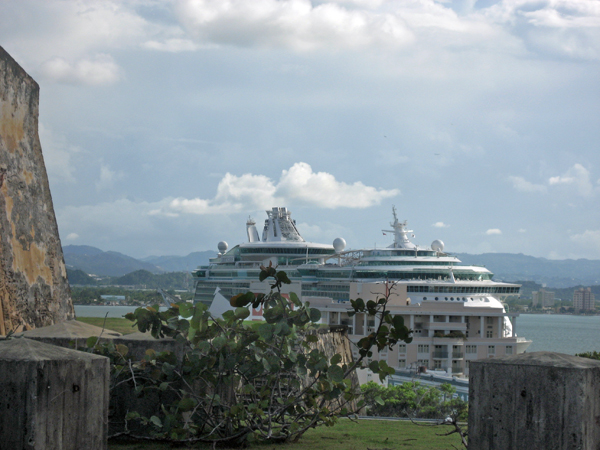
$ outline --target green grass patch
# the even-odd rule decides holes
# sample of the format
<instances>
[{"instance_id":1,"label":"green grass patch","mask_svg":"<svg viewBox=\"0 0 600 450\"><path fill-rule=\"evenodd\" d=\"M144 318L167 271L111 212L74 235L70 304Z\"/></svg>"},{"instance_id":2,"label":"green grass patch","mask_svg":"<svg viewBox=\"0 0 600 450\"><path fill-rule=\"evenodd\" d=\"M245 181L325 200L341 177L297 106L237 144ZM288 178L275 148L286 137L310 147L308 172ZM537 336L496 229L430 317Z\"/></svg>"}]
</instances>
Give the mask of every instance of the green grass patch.
<instances>
[{"instance_id":1,"label":"green grass patch","mask_svg":"<svg viewBox=\"0 0 600 450\"><path fill-rule=\"evenodd\" d=\"M332 450L424 450L449 450L462 448L459 436L455 434L448 436L438 436L451 430L451 426L426 426L416 425L406 421L360 420L354 422L343 418L333 427L321 427L310 430L296 443L261 445L250 445L249 450L317 450L321 449ZM166 444L141 443L129 444L109 443L109 450L162 450L173 449L172 445ZM193 447L183 446L179 449L209 449L213 446L198 445Z\"/></svg>"},{"instance_id":2,"label":"green grass patch","mask_svg":"<svg viewBox=\"0 0 600 450\"><path fill-rule=\"evenodd\" d=\"M124 334L128 334L133 333L138 331L136 326L132 328L133 322L123 318L113 318L93 317L77 317L78 321L93 325L100 327L104 327L105 329L115 331Z\"/></svg>"}]
</instances>

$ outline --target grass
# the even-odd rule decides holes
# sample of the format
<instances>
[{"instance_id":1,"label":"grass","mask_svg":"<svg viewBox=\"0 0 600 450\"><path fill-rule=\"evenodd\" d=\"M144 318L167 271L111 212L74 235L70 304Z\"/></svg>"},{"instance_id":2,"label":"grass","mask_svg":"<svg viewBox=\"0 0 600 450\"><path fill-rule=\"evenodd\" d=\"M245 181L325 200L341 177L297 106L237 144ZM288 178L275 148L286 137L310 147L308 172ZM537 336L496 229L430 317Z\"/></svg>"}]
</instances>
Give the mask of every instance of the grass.
<instances>
[{"instance_id":1,"label":"grass","mask_svg":"<svg viewBox=\"0 0 600 450\"><path fill-rule=\"evenodd\" d=\"M101 317L77 317L78 321L93 325L100 327L104 327L105 329L115 331L124 334L128 334L136 332L138 328L132 327L133 322L123 318L106 318L106 324L105 322L105 318Z\"/></svg>"},{"instance_id":2,"label":"grass","mask_svg":"<svg viewBox=\"0 0 600 450\"><path fill-rule=\"evenodd\" d=\"M321 427L310 430L296 443L261 445L250 445L249 450L317 450L321 449L332 450L439 450L461 449L460 439L456 433L450 436L437 436L451 430L450 426L422 426L403 421L365 420L351 421L343 418L333 427ZM174 448L168 444L157 444L146 442L133 444L109 443L109 450L166 450ZM182 448L209 449L213 446L196 446L194 447L178 447Z\"/></svg>"}]
</instances>

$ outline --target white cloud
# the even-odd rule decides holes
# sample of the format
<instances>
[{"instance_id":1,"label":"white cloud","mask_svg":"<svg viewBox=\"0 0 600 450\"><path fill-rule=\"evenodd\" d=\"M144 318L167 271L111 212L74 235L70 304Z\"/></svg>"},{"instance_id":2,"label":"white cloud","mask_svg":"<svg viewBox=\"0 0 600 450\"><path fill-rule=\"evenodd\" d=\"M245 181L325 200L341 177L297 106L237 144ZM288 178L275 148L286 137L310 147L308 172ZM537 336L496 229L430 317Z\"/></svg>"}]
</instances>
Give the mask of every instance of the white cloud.
<instances>
[{"instance_id":1,"label":"white cloud","mask_svg":"<svg viewBox=\"0 0 600 450\"><path fill-rule=\"evenodd\" d=\"M289 170L283 170L278 183L263 175L246 174L237 176L227 173L219 183L216 196L211 200L197 198L193 199L177 198L170 202L168 209L153 210L151 214L223 214L261 209L269 209L274 206L300 204L329 209L342 207L351 208L365 208L379 204L383 199L399 195L400 191L396 189L388 190L379 189L356 182L352 184L337 181L333 175L325 172L313 172L311 166L303 162L294 164Z\"/></svg>"},{"instance_id":2,"label":"white cloud","mask_svg":"<svg viewBox=\"0 0 600 450\"><path fill-rule=\"evenodd\" d=\"M144 43L143 46L148 49L153 50L163 51L177 53L179 52L194 51L201 47L189 39L173 38L168 38L162 42L155 40L151 40Z\"/></svg>"},{"instance_id":3,"label":"white cloud","mask_svg":"<svg viewBox=\"0 0 600 450\"><path fill-rule=\"evenodd\" d=\"M51 129L40 123L38 129L41 144L44 157L44 161L50 181L55 182L63 182L71 183L75 182L75 167L71 157L81 150L77 147L69 144L64 136L56 133Z\"/></svg>"},{"instance_id":4,"label":"white cloud","mask_svg":"<svg viewBox=\"0 0 600 450\"><path fill-rule=\"evenodd\" d=\"M432 226L438 228L446 228L450 226L448 225L443 222L437 222L432 225Z\"/></svg>"},{"instance_id":5,"label":"white cloud","mask_svg":"<svg viewBox=\"0 0 600 450\"><path fill-rule=\"evenodd\" d=\"M363 47L375 44L403 45L413 40L413 35L403 19L392 13L377 12L358 8L346 8L338 4L327 2L314 5L308 0L255 0L251 2L243 0L188 0L179 2L176 9L179 19L188 32L198 40L225 45L293 48L297 50L310 50L322 47L337 48L350 48Z\"/></svg>"},{"instance_id":6,"label":"white cloud","mask_svg":"<svg viewBox=\"0 0 600 450\"><path fill-rule=\"evenodd\" d=\"M600 252L600 229L598 230L587 230L580 234L571 235L570 240L586 248L594 248Z\"/></svg>"},{"instance_id":7,"label":"white cloud","mask_svg":"<svg viewBox=\"0 0 600 450\"><path fill-rule=\"evenodd\" d=\"M41 71L44 76L56 82L79 85L88 85L93 86L113 84L119 80L121 76L119 67L110 55L103 54L99 54L94 57L81 59L73 63L59 57L55 57L45 62L41 66Z\"/></svg>"},{"instance_id":8,"label":"white cloud","mask_svg":"<svg viewBox=\"0 0 600 450\"><path fill-rule=\"evenodd\" d=\"M545 185L537 184L532 183L519 176L509 176L508 179L512 184L514 189L523 192L538 192L543 193L547 191L547 187Z\"/></svg>"},{"instance_id":9,"label":"white cloud","mask_svg":"<svg viewBox=\"0 0 600 450\"><path fill-rule=\"evenodd\" d=\"M500 229L496 228L492 229L488 229L485 234L488 235L501 235L502 233L502 231Z\"/></svg>"},{"instance_id":10,"label":"white cloud","mask_svg":"<svg viewBox=\"0 0 600 450\"><path fill-rule=\"evenodd\" d=\"M590 172L580 164L576 164L568 170L564 175L552 177L548 180L550 185L573 185L581 196L588 197L594 193L594 188L592 183L590 180Z\"/></svg>"},{"instance_id":11,"label":"white cloud","mask_svg":"<svg viewBox=\"0 0 600 450\"><path fill-rule=\"evenodd\" d=\"M80 236L76 233L70 233L66 236L66 240L77 240L79 237Z\"/></svg>"},{"instance_id":12,"label":"white cloud","mask_svg":"<svg viewBox=\"0 0 600 450\"><path fill-rule=\"evenodd\" d=\"M596 59L600 57L600 7L598 1L564 0L504 0L485 10L480 14L484 17L505 27L510 32L522 39L531 50L575 58L590 59Z\"/></svg>"},{"instance_id":13,"label":"white cloud","mask_svg":"<svg viewBox=\"0 0 600 450\"><path fill-rule=\"evenodd\" d=\"M527 232L526 229L525 229L522 228L517 231L520 233L525 233Z\"/></svg>"},{"instance_id":14,"label":"white cloud","mask_svg":"<svg viewBox=\"0 0 600 450\"><path fill-rule=\"evenodd\" d=\"M109 165L101 163L100 168L100 174L99 179L96 183L96 189L99 190L109 189L113 187L115 182L123 177L122 173L111 170Z\"/></svg>"},{"instance_id":15,"label":"white cloud","mask_svg":"<svg viewBox=\"0 0 600 450\"><path fill-rule=\"evenodd\" d=\"M383 190L368 186L359 181L350 185L336 180L334 176L325 172L314 173L310 165L301 162L295 164L288 170L284 170L277 186L277 193L288 201L298 201L302 203L319 207L332 209L340 207L357 208L364 208L380 204L383 199L397 196L401 192L397 189Z\"/></svg>"}]
</instances>

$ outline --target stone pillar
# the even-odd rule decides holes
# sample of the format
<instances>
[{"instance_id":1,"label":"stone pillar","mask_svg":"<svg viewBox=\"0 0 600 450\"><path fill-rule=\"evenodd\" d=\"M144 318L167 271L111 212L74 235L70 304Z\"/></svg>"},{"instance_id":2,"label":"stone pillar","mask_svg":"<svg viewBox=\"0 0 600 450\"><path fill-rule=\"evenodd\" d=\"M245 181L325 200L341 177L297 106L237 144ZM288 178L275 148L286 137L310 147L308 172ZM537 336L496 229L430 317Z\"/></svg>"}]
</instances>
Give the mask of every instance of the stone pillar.
<instances>
[{"instance_id":1,"label":"stone pillar","mask_svg":"<svg viewBox=\"0 0 600 450\"><path fill-rule=\"evenodd\" d=\"M107 450L109 389L110 369L108 358L68 349L23 338L0 341L0 449L58 450Z\"/></svg>"},{"instance_id":2,"label":"stone pillar","mask_svg":"<svg viewBox=\"0 0 600 450\"><path fill-rule=\"evenodd\" d=\"M502 449L521 450L538 450L595 449L600 448L600 361L551 352L535 352L482 360L471 361L469 387L469 448L480 450Z\"/></svg>"},{"instance_id":3,"label":"stone pillar","mask_svg":"<svg viewBox=\"0 0 600 450\"><path fill-rule=\"evenodd\" d=\"M12 58L4 49L0 47L0 335L54 324L74 317L74 313L63 255L38 133L39 97L39 86Z\"/></svg>"},{"instance_id":4,"label":"stone pillar","mask_svg":"<svg viewBox=\"0 0 600 450\"><path fill-rule=\"evenodd\" d=\"M484 316L480 316L480 338L484 338L486 337L485 330L485 318Z\"/></svg>"}]
</instances>

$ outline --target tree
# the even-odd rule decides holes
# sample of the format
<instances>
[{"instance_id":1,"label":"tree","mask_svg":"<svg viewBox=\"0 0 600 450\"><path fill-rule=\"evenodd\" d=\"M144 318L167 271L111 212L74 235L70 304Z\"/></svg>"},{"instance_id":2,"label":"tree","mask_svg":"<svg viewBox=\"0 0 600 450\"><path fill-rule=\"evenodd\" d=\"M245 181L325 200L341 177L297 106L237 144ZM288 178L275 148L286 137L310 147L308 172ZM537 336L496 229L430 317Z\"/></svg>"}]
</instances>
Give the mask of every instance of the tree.
<instances>
[{"instance_id":1,"label":"tree","mask_svg":"<svg viewBox=\"0 0 600 450\"><path fill-rule=\"evenodd\" d=\"M130 371L121 371L122 381L138 386L139 391L155 389L172 392L175 400L163 406L161 412L148 418L134 412L129 417L151 425L154 438L181 442L200 441L233 445L242 445L251 440L274 442L296 440L310 428L320 425L333 425L338 417L353 413L363 405L358 386L352 383L351 375L364 359L372 356L371 348L375 346L380 350L401 341L411 342L410 331L399 316L394 318L387 310L388 293L375 301L352 300L353 313L362 312L377 319L378 326L375 331L358 342L360 358L352 363L345 363L339 353L329 357L317 347L320 311L301 301L292 293L286 299L281 293L281 285L291 283L286 274L270 266L261 268L260 281L269 280L272 288L269 294L244 293L232 297L231 304L235 309L224 313L222 318L212 317L204 304L179 303L163 313L157 307L139 308L127 317L136 323L140 332L150 331L154 337L170 336L184 343L187 350L179 363L172 355L149 352L145 360L130 366ZM262 307L265 322L261 324L246 324L250 305L255 308ZM394 371L383 361L372 361L368 367L382 378Z\"/></svg>"}]
</instances>

